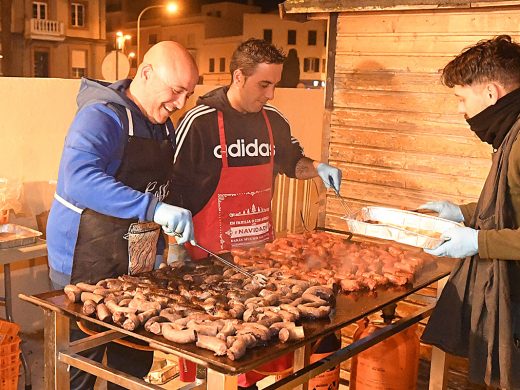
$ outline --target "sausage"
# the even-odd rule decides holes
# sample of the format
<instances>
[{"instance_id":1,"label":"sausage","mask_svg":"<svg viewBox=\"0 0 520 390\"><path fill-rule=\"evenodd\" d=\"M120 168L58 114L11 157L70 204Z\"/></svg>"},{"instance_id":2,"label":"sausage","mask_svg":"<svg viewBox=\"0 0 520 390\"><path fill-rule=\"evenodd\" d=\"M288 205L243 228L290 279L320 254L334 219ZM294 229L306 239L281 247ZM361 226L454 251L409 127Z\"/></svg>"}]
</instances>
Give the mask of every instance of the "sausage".
<instances>
[{"instance_id":1,"label":"sausage","mask_svg":"<svg viewBox=\"0 0 520 390\"><path fill-rule=\"evenodd\" d=\"M137 315L133 313L128 313L125 315L126 319L123 323L123 328L130 331L133 331L138 328L141 324Z\"/></svg>"},{"instance_id":2,"label":"sausage","mask_svg":"<svg viewBox=\"0 0 520 390\"><path fill-rule=\"evenodd\" d=\"M188 328L195 330L198 334L202 335L215 337L217 335L218 331L217 325L212 323L198 323L194 320L191 320L187 325Z\"/></svg>"},{"instance_id":3,"label":"sausage","mask_svg":"<svg viewBox=\"0 0 520 390\"><path fill-rule=\"evenodd\" d=\"M82 308L82 313L88 316L92 315L96 310L97 303L95 301L88 299L84 301Z\"/></svg>"},{"instance_id":4,"label":"sausage","mask_svg":"<svg viewBox=\"0 0 520 390\"><path fill-rule=\"evenodd\" d=\"M287 327L281 328L278 335L281 342L284 343L288 341L292 341L304 339L305 335L304 334L303 326L297 326L293 327Z\"/></svg>"},{"instance_id":5,"label":"sausage","mask_svg":"<svg viewBox=\"0 0 520 390\"><path fill-rule=\"evenodd\" d=\"M300 304L297 307L303 317L311 319L315 319L327 317L330 314L331 308L330 306L322 306L315 308L316 307L311 307Z\"/></svg>"},{"instance_id":6,"label":"sausage","mask_svg":"<svg viewBox=\"0 0 520 390\"><path fill-rule=\"evenodd\" d=\"M245 353L247 348L250 348L256 345L256 340L254 336L250 334L240 335L242 336L233 337L229 337L226 341L229 346L226 354L228 358L234 361L242 357Z\"/></svg>"},{"instance_id":7,"label":"sausage","mask_svg":"<svg viewBox=\"0 0 520 390\"><path fill-rule=\"evenodd\" d=\"M159 316L154 316L150 318L145 322L144 327L145 330L154 334L161 334L161 323L164 323L168 321L166 318Z\"/></svg>"},{"instance_id":8,"label":"sausage","mask_svg":"<svg viewBox=\"0 0 520 390\"><path fill-rule=\"evenodd\" d=\"M196 341L196 335L194 329L189 329L179 330L175 328L169 324L164 324L161 328L162 335L168 340L176 343L183 344L194 342Z\"/></svg>"},{"instance_id":9,"label":"sausage","mask_svg":"<svg viewBox=\"0 0 520 390\"><path fill-rule=\"evenodd\" d=\"M98 319L104 322L106 322L111 319L111 314L109 310L104 303L101 303L96 306L96 314Z\"/></svg>"},{"instance_id":10,"label":"sausage","mask_svg":"<svg viewBox=\"0 0 520 390\"><path fill-rule=\"evenodd\" d=\"M64 287L64 291L68 299L72 302L76 303L80 301L81 293L82 291L78 286L69 284Z\"/></svg>"},{"instance_id":11,"label":"sausage","mask_svg":"<svg viewBox=\"0 0 520 390\"><path fill-rule=\"evenodd\" d=\"M236 330L233 323L230 321L229 321L225 323L225 324L219 331L216 337L223 339L221 340L226 340L228 336L235 334Z\"/></svg>"},{"instance_id":12,"label":"sausage","mask_svg":"<svg viewBox=\"0 0 520 390\"><path fill-rule=\"evenodd\" d=\"M105 298L101 295L98 295L91 292L87 292L85 291L81 293L81 301L84 302L87 300L91 300L95 302L97 304L101 302Z\"/></svg>"},{"instance_id":13,"label":"sausage","mask_svg":"<svg viewBox=\"0 0 520 390\"><path fill-rule=\"evenodd\" d=\"M128 307L137 309L138 312L142 312L150 310L154 310L158 313L161 309L161 305L159 304L161 303L144 300L136 299L134 298L129 302Z\"/></svg>"},{"instance_id":14,"label":"sausage","mask_svg":"<svg viewBox=\"0 0 520 390\"><path fill-rule=\"evenodd\" d=\"M149 311L142 312L138 314L138 317L141 324L145 324L149 319L156 315L156 311L154 310L147 310Z\"/></svg>"},{"instance_id":15,"label":"sausage","mask_svg":"<svg viewBox=\"0 0 520 390\"><path fill-rule=\"evenodd\" d=\"M226 342L219 338L212 336L204 335L197 333L197 339L196 346L202 348L210 350L214 352L216 356L222 356L226 355L227 349Z\"/></svg>"},{"instance_id":16,"label":"sausage","mask_svg":"<svg viewBox=\"0 0 520 390\"><path fill-rule=\"evenodd\" d=\"M81 282L79 283L77 283L76 286L83 291L92 292L96 289L98 288L98 286L85 283Z\"/></svg>"}]
</instances>

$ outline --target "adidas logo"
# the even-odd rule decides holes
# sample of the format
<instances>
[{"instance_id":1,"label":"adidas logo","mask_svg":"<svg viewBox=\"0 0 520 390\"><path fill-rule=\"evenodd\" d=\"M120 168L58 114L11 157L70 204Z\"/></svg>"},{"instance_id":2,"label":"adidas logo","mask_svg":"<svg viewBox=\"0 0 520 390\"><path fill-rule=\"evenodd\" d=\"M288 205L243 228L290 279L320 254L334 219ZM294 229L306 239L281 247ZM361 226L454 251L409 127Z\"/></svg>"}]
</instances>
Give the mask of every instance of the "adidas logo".
<instances>
[{"instance_id":1,"label":"adidas logo","mask_svg":"<svg viewBox=\"0 0 520 390\"><path fill-rule=\"evenodd\" d=\"M244 139L238 139L236 142L228 145L227 150L228 157L257 157L259 156L266 157L270 156L270 143L258 143L258 139L255 139L253 142L246 144ZM217 145L214 149L214 157L221 159L222 155L221 145Z\"/></svg>"}]
</instances>

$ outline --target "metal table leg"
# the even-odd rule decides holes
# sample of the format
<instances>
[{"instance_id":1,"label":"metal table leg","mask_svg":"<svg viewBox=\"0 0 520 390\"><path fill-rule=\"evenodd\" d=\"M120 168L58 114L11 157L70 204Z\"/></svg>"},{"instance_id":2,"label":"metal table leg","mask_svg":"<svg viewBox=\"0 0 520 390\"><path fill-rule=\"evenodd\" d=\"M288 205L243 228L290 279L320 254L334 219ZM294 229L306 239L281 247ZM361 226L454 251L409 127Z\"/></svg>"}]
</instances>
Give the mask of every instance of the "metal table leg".
<instances>
[{"instance_id":1,"label":"metal table leg","mask_svg":"<svg viewBox=\"0 0 520 390\"><path fill-rule=\"evenodd\" d=\"M432 351L430 372L429 385L429 390L443 390L447 388L447 373L448 369L447 354L439 348L432 346ZM439 298L446 283L447 283L448 277L446 277L438 281L437 286L437 299Z\"/></svg>"},{"instance_id":2,"label":"metal table leg","mask_svg":"<svg viewBox=\"0 0 520 390\"><path fill-rule=\"evenodd\" d=\"M238 376L231 376L220 373L212 369L208 368L207 373L207 389L232 390L236 390L238 387Z\"/></svg>"},{"instance_id":3,"label":"metal table leg","mask_svg":"<svg viewBox=\"0 0 520 390\"><path fill-rule=\"evenodd\" d=\"M4 264L4 275L5 301L5 305L6 317L9 322L14 322L12 312L12 298L11 285L10 264ZM24 371L25 377L25 390L32 390L31 371L30 367L27 362L26 355L25 357L23 342L20 346L21 352L21 359Z\"/></svg>"},{"instance_id":4,"label":"metal table leg","mask_svg":"<svg viewBox=\"0 0 520 390\"><path fill-rule=\"evenodd\" d=\"M299 348L294 351L293 372L295 372L303 368L309 364L310 350L310 344L305 344L304 346ZM306 382L293 388L295 389L300 390L308 390L308 383Z\"/></svg>"}]
</instances>

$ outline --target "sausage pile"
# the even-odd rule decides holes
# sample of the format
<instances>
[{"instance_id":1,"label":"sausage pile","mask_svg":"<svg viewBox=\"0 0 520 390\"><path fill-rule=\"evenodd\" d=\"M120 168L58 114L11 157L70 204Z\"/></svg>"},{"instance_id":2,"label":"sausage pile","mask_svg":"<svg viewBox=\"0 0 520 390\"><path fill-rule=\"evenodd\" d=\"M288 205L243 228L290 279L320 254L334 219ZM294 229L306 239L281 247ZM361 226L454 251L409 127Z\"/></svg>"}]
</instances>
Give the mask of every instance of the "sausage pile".
<instances>
[{"instance_id":1,"label":"sausage pile","mask_svg":"<svg viewBox=\"0 0 520 390\"><path fill-rule=\"evenodd\" d=\"M260 273L268 277L268 284L263 289L232 269L210 260L191 262L176 262L169 266L135 276L123 275L116 279L104 279L94 285L83 283L65 286L64 291L70 301L83 304L82 311L85 315L95 316L101 321L113 323L131 331L143 327L146 331L162 336L175 343L195 343L199 347L213 351L218 356L226 356L232 360L240 359L248 348L265 345L274 340L285 342L304 338L302 320L328 317L335 304L335 296L340 286L342 291L375 290L378 286L403 285L412 281L415 275L424 266L427 255L408 252L392 244L386 245L350 242L340 236L321 232L310 232L302 234L291 234L260 247L233 250L234 262L252 273Z\"/></svg>"},{"instance_id":2,"label":"sausage pile","mask_svg":"<svg viewBox=\"0 0 520 390\"><path fill-rule=\"evenodd\" d=\"M254 266L269 272L273 269L279 270L288 277L296 277L316 284L331 285L338 284L344 292L350 292L364 290L374 290L379 286L394 285L401 286L413 281L416 274L423 268L428 255L406 251L396 245L384 244L361 243L346 241L343 237L323 232L308 232L301 234L290 234L286 237L277 239L261 248L237 249L232 251L235 263L242 266Z\"/></svg>"},{"instance_id":3,"label":"sausage pile","mask_svg":"<svg viewBox=\"0 0 520 390\"><path fill-rule=\"evenodd\" d=\"M335 290L331 287L312 281L286 275L274 268L258 270L253 267L246 267L251 273L260 272L268 277L268 284L262 288L252 283L234 270L209 260L193 262L177 262L154 271L136 276L123 275L118 278L101 280L95 284L79 283L65 287L64 292L71 302L83 304L82 311L85 315L96 316L99 320L112 323L131 331L143 327L146 331L162 336L175 343L195 343L199 347L211 350L218 356L225 356L234 361L244 355L247 348L264 345L275 340L283 342L305 338L301 320L328 317L335 302Z\"/></svg>"}]
</instances>

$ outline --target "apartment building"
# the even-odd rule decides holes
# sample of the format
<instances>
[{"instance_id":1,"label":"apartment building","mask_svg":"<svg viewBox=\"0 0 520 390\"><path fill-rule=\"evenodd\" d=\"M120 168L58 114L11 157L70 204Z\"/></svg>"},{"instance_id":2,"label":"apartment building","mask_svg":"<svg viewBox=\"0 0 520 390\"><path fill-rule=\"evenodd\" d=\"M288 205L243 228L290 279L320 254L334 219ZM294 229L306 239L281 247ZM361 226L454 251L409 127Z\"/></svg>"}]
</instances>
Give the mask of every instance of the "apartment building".
<instances>
[{"instance_id":1,"label":"apartment building","mask_svg":"<svg viewBox=\"0 0 520 390\"><path fill-rule=\"evenodd\" d=\"M106 6L105 0L41 0L37 1L23 0L14 0L11 6L11 32L10 36L11 46L9 51L1 51L3 62L8 56L11 62L11 76L69 78L78 78L84 76L95 78L102 78L101 65L106 53L106 28L105 24Z\"/></svg>"},{"instance_id":2,"label":"apartment building","mask_svg":"<svg viewBox=\"0 0 520 390\"><path fill-rule=\"evenodd\" d=\"M184 45L193 55L198 65L202 83L212 85L224 85L230 82L229 65L233 51L244 40L252 37L263 38L282 48L286 53L291 49L296 49L300 62L300 79L305 85L313 87L321 86L325 78L326 38L326 22L319 20L302 23L282 20L277 13L261 13L261 8L250 4L225 2L203 5L197 14L187 15L181 7L175 15L167 15L165 7L155 6L144 12L139 27L141 56L153 44L162 40L174 40ZM110 5L107 14L107 38L109 42L115 41L115 33L119 31L132 37L130 42L125 45L125 53L137 53L137 20L139 12L129 12L130 4L135 7L135 3L125 0L108 0ZM137 62L133 60L131 74L135 71ZM141 11L147 6L142 2Z\"/></svg>"},{"instance_id":3,"label":"apartment building","mask_svg":"<svg viewBox=\"0 0 520 390\"><path fill-rule=\"evenodd\" d=\"M305 23L284 20L280 18L278 14L269 13L267 14L245 14L243 21L243 35L245 39L252 37L262 38L270 42L283 49L286 54L291 49L296 50L300 65L300 79L303 84L308 87L317 87L322 86L326 77L326 58L327 24L325 20L315 20L304 22Z\"/></svg>"}]
</instances>

